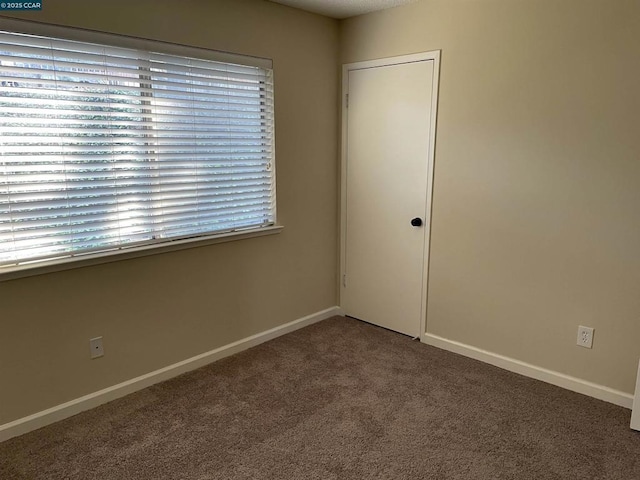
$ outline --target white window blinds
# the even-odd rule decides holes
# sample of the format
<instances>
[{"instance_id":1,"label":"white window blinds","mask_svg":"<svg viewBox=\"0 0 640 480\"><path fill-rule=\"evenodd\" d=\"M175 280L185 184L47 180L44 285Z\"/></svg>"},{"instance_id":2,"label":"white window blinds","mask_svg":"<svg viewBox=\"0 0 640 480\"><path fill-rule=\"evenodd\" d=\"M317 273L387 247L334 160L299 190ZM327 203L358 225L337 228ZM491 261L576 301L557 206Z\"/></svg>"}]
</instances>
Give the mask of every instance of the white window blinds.
<instances>
[{"instance_id":1,"label":"white window blinds","mask_svg":"<svg viewBox=\"0 0 640 480\"><path fill-rule=\"evenodd\" d=\"M275 186L273 150L273 72L269 69L161 53L0 31L0 266L137 246L271 225L275 222Z\"/></svg>"}]
</instances>

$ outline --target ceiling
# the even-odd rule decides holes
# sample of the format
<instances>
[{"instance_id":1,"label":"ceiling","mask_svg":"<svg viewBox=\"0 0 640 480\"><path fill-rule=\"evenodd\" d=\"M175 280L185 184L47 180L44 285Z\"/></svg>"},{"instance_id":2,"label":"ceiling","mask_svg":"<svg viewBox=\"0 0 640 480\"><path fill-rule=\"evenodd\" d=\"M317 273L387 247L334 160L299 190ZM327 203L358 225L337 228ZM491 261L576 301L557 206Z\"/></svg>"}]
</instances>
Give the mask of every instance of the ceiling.
<instances>
[{"instance_id":1,"label":"ceiling","mask_svg":"<svg viewBox=\"0 0 640 480\"><path fill-rule=\"evenodd\" d=\"M334 18L340 19L389 8L413 2L417 0L268 0L270 1L300 9Z\"/></svg>"}]
</instances>

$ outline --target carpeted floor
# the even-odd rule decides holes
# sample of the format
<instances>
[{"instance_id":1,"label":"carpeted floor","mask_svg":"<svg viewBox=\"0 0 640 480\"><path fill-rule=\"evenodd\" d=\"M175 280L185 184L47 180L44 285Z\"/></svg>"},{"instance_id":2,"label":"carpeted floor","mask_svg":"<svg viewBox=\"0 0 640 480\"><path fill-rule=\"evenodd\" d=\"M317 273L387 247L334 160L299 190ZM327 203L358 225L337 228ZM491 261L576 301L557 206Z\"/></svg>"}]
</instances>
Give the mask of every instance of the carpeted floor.
<instances>
[{"instance_id":1,"label":"carpeted floor","mask_svg":"<svg viewBox=\"0 0 640 480\"><path fill-rule=\"evenodd\" d=\"M67 479L71 480L224 479L519 479L640 479L640 434L629 430L630 411L412 341L406 337L358 321L336 317L40 430L0 444L0 480Z\"/></svg>"}]
</instances>

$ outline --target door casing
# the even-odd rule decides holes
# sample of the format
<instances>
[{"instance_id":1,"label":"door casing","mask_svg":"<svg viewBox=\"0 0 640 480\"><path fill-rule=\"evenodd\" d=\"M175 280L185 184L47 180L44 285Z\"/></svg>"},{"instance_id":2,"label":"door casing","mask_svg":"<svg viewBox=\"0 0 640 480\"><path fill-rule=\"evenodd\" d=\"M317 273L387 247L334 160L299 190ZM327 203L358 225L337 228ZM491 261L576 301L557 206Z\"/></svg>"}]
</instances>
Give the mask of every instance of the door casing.
<instances>
[{"instance_id":1,"label":"door casing","mask_svg":"<svg viewBox=\"0 0 640 480\"><path fill-rule=\"evenodd\" d=\"M342 68L342 105L341 164L341 186L340 190L341 200L340 241L340 266L339 285L340 299L344 298L344 280L346 272L346 237L347 207L346 203L347 193L347 168L348 122L346 121L348 113L349 71L354 70L403 64L424 61L433 61L433 72L431 118L429 138L427 177L426 217L424 224L425 231L423 277L423 289L421 298L420 319L420 341L424 343L426 334L426 325L430 244L434 169L435 145L440 63L440 50L425 52L346 64Z\"/></svg>"}]
</instances>

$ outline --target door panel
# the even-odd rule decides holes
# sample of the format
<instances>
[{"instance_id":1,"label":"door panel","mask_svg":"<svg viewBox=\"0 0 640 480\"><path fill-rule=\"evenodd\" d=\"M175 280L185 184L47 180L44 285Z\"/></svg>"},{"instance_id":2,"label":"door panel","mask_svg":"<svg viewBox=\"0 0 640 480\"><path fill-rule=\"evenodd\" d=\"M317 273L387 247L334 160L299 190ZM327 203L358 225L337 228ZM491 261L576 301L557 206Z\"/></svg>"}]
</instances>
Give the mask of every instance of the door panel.
<instances>
[{"instance_id":1,"label":"door panel","mask_svg":"<svg viewBox=\"0 0 640 480\"><path fill-rule=\"evenodd\" d=\"M426 220L433 79L433 61L428 60L409 63L351 70L348 77L348 93L346 166L345 285L342 290L342 305L346 314L411 336L420 336L426 237L426 226L411 226L411 220L416 217Z\"/></svg>"}]
</instances>

